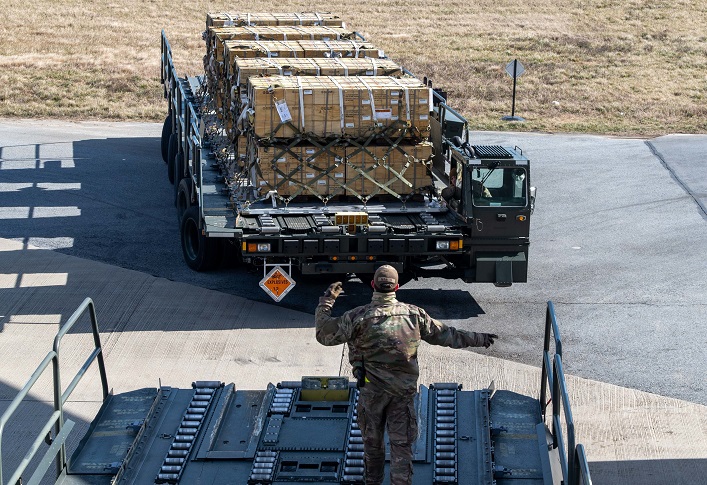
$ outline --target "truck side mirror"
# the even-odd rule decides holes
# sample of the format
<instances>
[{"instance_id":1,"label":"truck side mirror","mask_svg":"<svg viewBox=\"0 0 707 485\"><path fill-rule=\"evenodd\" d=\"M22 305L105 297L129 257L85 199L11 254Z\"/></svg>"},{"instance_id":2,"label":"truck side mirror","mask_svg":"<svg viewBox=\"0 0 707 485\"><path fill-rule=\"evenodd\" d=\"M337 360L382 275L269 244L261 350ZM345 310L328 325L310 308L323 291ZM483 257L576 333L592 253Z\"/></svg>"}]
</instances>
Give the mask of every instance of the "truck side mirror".
<instances>
[{"instance_id":1,"label":"truck side mirror","mask_svg":"<svg viewBox=\"0 0 707 485\"><path fill-rule=\"evenodd\" d=\"M532 186L530 188L530 205L531 215L533 212L535 207L536 191L536 187Z\"/></svg>"}]
</instances>

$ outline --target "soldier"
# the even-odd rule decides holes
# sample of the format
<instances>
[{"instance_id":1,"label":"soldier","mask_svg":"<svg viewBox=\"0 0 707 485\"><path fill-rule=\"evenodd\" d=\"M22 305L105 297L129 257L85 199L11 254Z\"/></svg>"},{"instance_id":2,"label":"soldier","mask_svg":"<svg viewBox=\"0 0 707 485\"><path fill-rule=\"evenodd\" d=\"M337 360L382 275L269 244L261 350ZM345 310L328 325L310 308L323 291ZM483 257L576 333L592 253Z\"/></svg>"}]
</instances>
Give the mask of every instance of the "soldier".
<instances>
[{"instance_id":1,"label":"soldier","mask_svg":"<svg viewBox=\"0 0 707 485\"><path fill-rule=\"evenodd\" d=\"M489 347L497 337L493 334L469 332L458 330L432 318L423 309L397 301L395 292L399 289L397 271L390 265L378 267L371 282L374 291L371 303L348 311L339 317L331 317L331 311L336 299L343 291L341 282L332 283L320 299L315 314L317 342L329 346L349 343L349 358L359 385L358 423L363 435L366 485L379 485L383 482L385 459L384 432L387 425L391 454L390 467L391 485L409 485L413 481L412 446L417 438L417 420L414 403L419 373L417 350L421 339L431 344L455 348L475 346Z\"/></svg>"}]
</instances>

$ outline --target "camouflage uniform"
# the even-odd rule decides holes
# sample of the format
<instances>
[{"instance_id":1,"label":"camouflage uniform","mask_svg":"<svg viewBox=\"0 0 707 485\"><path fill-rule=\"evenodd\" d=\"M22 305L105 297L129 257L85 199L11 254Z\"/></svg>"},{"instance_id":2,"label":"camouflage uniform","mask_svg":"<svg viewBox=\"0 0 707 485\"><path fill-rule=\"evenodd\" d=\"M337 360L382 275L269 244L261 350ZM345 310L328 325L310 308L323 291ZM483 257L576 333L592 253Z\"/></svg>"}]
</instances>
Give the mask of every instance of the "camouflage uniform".
<instances>
[{"instance_id":1,"label":"camouflage uniform","mask_svg":"<svg viewBox=\"0 0 707 485\"><path fill-rule=\"evenodd\" d=\"M484 345L484 334L460 331L430 317L423 309L397 301L394 291L384 293L375 291L370 304L355 308L338 317L332 317L331 312L335 299L328 296L321 297L315 313L316 325L316 339L323 345L331 346L345 343L349 343L349 359L353 367L363 364L366 376L366 384L360 390L358 408L358 420L364 440L366 485L381 485L384 473L385 451L383 438L386 423L391 447L391 485L407 485L412 483L412 446L417 437L417 419L414 407L414 401L419 373L417 350L421 339L431 344L455 348Z\"/></svg>"}]
</instances>

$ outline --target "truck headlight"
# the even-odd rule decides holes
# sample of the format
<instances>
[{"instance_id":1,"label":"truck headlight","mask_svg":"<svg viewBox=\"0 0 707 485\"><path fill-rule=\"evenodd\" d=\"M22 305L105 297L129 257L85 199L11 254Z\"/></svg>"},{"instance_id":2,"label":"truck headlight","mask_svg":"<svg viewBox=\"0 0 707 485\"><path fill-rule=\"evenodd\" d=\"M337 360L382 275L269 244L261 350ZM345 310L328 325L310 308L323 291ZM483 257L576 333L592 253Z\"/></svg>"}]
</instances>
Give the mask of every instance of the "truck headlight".
<instances>
[{"instance_id":1,"label":"truck headlight","mask_svg":"<svg viewBox=\"0 0 707 485\"><path fill-rule=\"evenodd\" d=\"M449 250L450 248L450 241L439 240L441 241L436 241L436 250Z\"/></svg>"},{"instance_id":2,"label":"truck headlight","mask_svg":"<svg viewBox=\"0 0 707 485\"><path fill-rule=\"evenodd\" d=\"M251 253L260 252L270 252L271 250L271 244L269 243L248 243L247 246L247 251Z\"/></svg>"},{"instance_id":3,"label":"truck headlight","mask_svg":"<svg viewBox=\"0 0 707 485\"><path fill-rule=\"evenodd\" d=\"M463 249L463 240L455 240L451 241L443 240L436 241L435 246L436 250L445 251L457 251Z\"/></svg>"}]
</instances>

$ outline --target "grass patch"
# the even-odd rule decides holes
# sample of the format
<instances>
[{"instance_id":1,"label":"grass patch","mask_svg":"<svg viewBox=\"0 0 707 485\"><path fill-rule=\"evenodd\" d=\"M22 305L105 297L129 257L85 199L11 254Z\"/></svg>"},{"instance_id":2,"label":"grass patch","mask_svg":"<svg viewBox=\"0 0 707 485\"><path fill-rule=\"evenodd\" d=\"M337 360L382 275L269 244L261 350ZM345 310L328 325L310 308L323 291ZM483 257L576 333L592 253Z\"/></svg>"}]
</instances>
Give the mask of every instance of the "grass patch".
<instances>
[{"instance_id":1,"label":"grass patch","mask_svg":"<svg viewBox=\"0 0 707 485\"><path fill-rule=\"evenodd\" d=\"M333 11L418 76L427 76L450 93L450 104L470 118L473 129L601 133L649 137L667 133L703 133L707 131L707 40L703 26L707 24L707 3L703 0L571 0L563 3L550 0L479 0L473 3L451 0L432 4L418 0L373 0L366 2L331 0L325 3L279 1L277 11ZM185 74L200 74L204 47L201 39L206 11L227 11L236 8L232 2L184 2L121 0L89 3L72 0L36 0L30 9L25 1L5 0L0 16L0 116L162 121L166 109L159 80L159 35L164 28L171 40L178 69ZM502 68L515 57L526 66L526 73L519 79L516 114L527 119L525 124L507 124L499 119L510 113L512 82ZM272 11L272 2L241 1L236 5L239 11Z\"/></svg>"}]
</instances>

